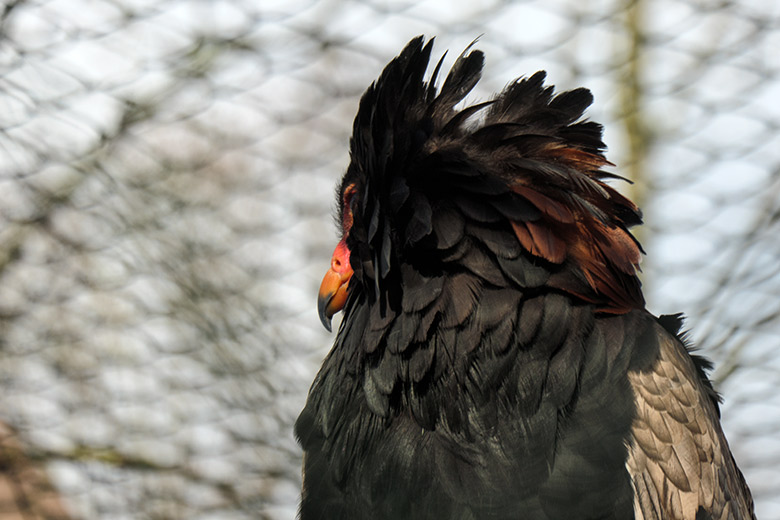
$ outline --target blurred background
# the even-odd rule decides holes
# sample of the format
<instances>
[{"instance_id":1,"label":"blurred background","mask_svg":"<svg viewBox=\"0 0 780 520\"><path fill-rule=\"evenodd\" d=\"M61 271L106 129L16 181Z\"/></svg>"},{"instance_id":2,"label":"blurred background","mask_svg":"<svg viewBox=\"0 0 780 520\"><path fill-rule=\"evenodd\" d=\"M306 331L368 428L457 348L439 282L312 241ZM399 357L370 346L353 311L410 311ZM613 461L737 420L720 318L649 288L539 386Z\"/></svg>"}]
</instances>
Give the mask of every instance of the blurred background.
<instances>
[{"instance_id":1,"label":"blurred background","mask_svg":"<svg viewBox=\"0 0 780 520\"><path fill-rule=\"evenodd\" d=\"M718 367L713 376L724 397L723 420L733 451L753 490L760 519L780 519L780 249L780 3L763 0L456 0L405 1L293 0L7 0L0 5L0 499L0 519L293 519L297 508L301 455L290 431L318 367L332 340L317 321L314 296L336 241L333 188L348 162L348 137L360 94L413 35L436 36L435 58L448 49L447 66L476 36L487 58L484 80L468 101L486 98L515 78L544 68L558 89L588 86L597 98L588 116L606 125L606 140L615 171L636 181L616 186L643 206L647 223L638 233L647 252L643 277L650 308L655 313L687 312L694 339Z\"/></svg>"}]
</instances>

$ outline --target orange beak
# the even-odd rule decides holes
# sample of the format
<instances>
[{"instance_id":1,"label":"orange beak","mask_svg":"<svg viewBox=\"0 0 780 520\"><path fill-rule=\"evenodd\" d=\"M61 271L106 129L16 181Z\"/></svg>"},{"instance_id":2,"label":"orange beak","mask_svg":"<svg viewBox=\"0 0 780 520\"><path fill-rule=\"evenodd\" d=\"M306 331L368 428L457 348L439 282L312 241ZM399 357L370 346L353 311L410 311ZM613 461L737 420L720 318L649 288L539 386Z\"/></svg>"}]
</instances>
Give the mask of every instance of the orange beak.
<instances>
[{"instance_id":1,"label":"orange beak","mask_svg":"<svg viewBox=\"0 0 780 520\"><path fill-rule=\"evenodd\" d=\"M349 260L350 253L343 239L337 246L332 256L330 268L323 278L319 291L318 300L318 311L321 322L329 332L332 330L331 323L332 316L343 308L346 303L348 284L353 272Z\"/></svg>"}]
</instances>

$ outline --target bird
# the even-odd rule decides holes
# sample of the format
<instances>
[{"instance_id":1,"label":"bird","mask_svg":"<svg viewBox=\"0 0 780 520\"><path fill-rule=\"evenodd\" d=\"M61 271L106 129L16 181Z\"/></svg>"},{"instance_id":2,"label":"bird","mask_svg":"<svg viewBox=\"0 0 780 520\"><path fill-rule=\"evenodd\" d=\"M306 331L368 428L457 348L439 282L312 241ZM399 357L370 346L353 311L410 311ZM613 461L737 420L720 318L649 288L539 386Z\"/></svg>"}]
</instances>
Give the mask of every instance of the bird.
<instances>
[{"instance_id":1,"label":"bird","mask_svg":"<svg viewBox=\"0 0 780 520\"><path fill-rule=\"evenodd\" d=\"M481 77L485 59L473 42L457 57L443 81L439 82L445 52L428 77L434 40L420 36L411 40L361 96L349 143L350 161L336 192L341 236L319 290L318 311L327 330L335 313L344 313L333 344L317 375L293 430L303 450L303 480L298 518L394 520L592 519L737 520L755 518L752 496L720 426L719 396L708 377L712 364L694 351L679 314L656 317L647 310L638 275L643 248L629 229L643 222L639 208L608 183L623 178L610 172L600 125L583 116L594 99L585 87L557 93L543 71L516 79L488 101L469 104L465 101Z\"/></svg>"}]
</instances>

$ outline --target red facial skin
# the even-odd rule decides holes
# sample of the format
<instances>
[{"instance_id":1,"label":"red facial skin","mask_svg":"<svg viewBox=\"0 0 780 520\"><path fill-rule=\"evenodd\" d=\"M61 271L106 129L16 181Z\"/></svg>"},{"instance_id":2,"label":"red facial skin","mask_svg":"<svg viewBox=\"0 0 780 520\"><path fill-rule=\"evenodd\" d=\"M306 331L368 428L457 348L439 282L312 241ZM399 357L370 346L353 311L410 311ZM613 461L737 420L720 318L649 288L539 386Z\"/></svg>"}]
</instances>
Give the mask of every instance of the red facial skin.
<instances>
[{"instance_id":1,"label":"red facial skin","mask_svg":"<svg viewBox=\"0 0 780 520\"><path fill-rule=\"evenodd\" d=\"M347 299L349 281L353 274L350 262L350 252L346 243L346 238L352 225L352 218L351 204L355 191L354 185L350 185L345 189L343 198L344 214L342 225L344 236L336 247L331 260L331 266L323 278L319 291L318 300L318 310L321 321L327 330L331 331L331 320L333 315L344 307Z\"/></svg>"}]
</instances>

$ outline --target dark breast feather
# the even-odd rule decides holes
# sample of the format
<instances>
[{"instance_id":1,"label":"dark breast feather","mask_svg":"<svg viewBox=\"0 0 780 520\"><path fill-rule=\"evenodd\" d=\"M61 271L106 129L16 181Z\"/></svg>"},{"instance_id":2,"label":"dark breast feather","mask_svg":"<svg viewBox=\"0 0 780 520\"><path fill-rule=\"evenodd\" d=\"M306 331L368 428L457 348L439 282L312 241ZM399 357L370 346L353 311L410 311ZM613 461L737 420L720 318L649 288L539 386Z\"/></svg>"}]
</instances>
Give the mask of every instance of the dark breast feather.
<instances>
[{"instance_id":1,"label":"dark breast feather","mask_svg":"<svg viewBox=\"0 0 780 520\"><path fill-rule=\"evenodd\" d=\"M362 359L366 368L357 393L349 382L350 351L363 349L359 335L351 335L330 354L311 392L318 397L310 400L295 428L307 452L306 471L318 472L320 482L308 487L309 498L303 502L302 518L308 518L307 504L331 503L333 518L421 519L458 518L491 519L515 518L518 510L528 519L579 518L630 518L633 510L629 475L625 468L626 448L634 407L628 387L628 369L638 351L649 347L637 343L631 333L648 326L646 316L638 311L625 316L597 318L591 305L573 303L567 295L548 293L525 297L515 289L486 289L474 274L463 274L451 284L473 284L480 301L490 306L461 315L461 320L435 327L426 342L409 345L403 353L381 346ZM478 347L465 352L451 351L471 328L481 331ZM445 315L461 303L448 299L446 287L427 309L439 309ZM356 307L352 312L367 313L366 308ZM395 320L408 319L403 312ZM360 316L349 317L361 323Z\"/></svg>"}]
</instances>

